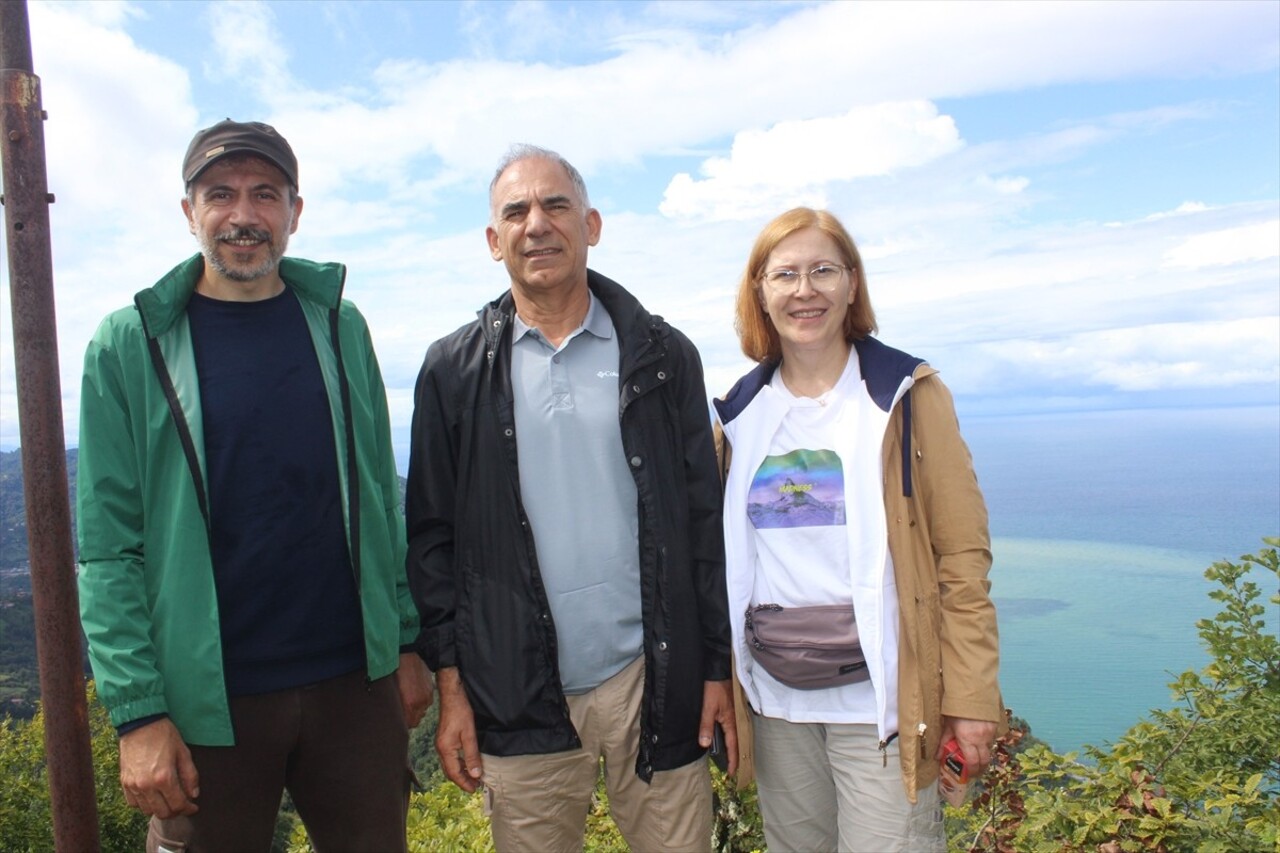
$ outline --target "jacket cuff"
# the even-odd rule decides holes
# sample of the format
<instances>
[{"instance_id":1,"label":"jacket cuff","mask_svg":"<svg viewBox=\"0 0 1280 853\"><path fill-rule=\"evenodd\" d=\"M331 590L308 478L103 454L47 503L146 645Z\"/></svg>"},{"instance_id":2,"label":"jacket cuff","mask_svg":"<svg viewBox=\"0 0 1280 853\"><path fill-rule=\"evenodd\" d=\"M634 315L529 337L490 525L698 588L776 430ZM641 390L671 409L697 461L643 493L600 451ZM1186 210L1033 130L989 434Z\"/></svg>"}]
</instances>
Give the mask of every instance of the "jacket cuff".
<instances>
[{"instance_id":1,"label":"jacket cuff","mask_svg":"<svg viewBox=\"0 0 1280 853\"><path fill-rule=\"evenodd\" d=\"M446 627L430 630L424 630L419 638L418 647L419 654L433 673L442 668L457 666L456 645L452 625Z\"/></svg>"},{"instance_id":2,"label":"jacket cuff","mask_svg":"<svg viewBox=\"0 0 1280 853\"><path fill-rule=\"evenodd\" d=\"M958 719L965 719L985 721L1000 723L1004 721L1005 716L1002 705L998 698L993 701L966 700L958 698L948 699L944 693L941 710L942 715Z\"/></svg>"},{"instance_id":3,"label":"jacket cuff","mask_svg":"<svg viewBox=\"0 0 1280 853\"><path fill-rule=\"evenodd\" d=\"M401 617L399 633L399 641L402 652L414 651L419 641L421 632L416 614L411 618Z\"/></svg>"},{"instance_id":4,"label":"jacket cuff","mask_svg":"<svg viewBox=\"0 0 1280 853\"><path fill-rule=\"evenodd\" d=\"M133 731L144 727L159 720L168 718L168 714L164 713L160 713L143 717L129 721L116 727L118 737L121 737Z\"/></svg>"},{"instance_id":5,"label":"jacket cuff","mask_svg":"<svg viewBox=\"0 0 1280 853\"><path fill-rule=\"evenodd\" d=\"M143 697L121 702L108 707L109 718L113 726L118 728L136 720L161 715L168 716L168 708L163 694L158 696Z\"/></svg>"},{"instance_id":6,"label":"jacket cuff","mask_svg":"<svg viewBox=\"0 0 1280 853\"><path fill-rule=\"evenodd\" d=\"M728 653L716 651L707 653L704 664L704 681L721 681L729 679L732 675L732 664L731 657Z\"/></svg>"}]
</instances>

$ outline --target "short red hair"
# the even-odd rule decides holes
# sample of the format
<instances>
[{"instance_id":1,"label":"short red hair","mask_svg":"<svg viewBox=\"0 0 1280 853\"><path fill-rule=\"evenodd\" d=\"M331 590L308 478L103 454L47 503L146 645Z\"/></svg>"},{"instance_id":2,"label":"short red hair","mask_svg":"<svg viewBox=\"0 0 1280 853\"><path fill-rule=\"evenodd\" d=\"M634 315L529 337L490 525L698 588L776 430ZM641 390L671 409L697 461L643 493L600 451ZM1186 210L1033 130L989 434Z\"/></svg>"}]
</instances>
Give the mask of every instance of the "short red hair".
<instances>
[{"instance_id":1,"label":"short red hair","mask_svg":"<svg viewBox=\"0 0 1280 853\"><path fill-rule=\"evenodd\" d=\"M739 285L735 314L735 326L743 353L754 362L772 361L779 362L782 356L780 340L772 321L763 309L760 293L760 283L768 258L780 242L796 232L815 227L833 239L843 256L842 261L849 268L855 297L845 316L844 331L846 342L851 343L877 331L874 311L870 302L865 273L856 244L839 220L827 211L798 206L780 215L767 224L756 239Z\"/></svg>"}]
</instances>

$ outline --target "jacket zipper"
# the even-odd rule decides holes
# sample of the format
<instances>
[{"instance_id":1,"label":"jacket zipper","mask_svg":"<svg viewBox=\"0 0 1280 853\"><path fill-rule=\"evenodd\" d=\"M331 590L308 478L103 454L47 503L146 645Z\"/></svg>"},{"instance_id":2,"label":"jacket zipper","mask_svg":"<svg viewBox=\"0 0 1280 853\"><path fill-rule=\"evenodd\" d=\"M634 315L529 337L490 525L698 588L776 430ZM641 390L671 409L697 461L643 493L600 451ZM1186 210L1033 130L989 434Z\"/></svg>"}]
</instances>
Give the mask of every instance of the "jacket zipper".
<instances>
[{"instance_id":1,"label":"jacket zipper","mask_svg":"<svg viewBox=\"0 0 1280 853\"><path fill-rule=\"evenodd\" d=\"M898 733L896 732L879 742L878 749L882 756L882 767L887 767L887 748L894 740L898 738Z\"/></svg>"}]
</instances>

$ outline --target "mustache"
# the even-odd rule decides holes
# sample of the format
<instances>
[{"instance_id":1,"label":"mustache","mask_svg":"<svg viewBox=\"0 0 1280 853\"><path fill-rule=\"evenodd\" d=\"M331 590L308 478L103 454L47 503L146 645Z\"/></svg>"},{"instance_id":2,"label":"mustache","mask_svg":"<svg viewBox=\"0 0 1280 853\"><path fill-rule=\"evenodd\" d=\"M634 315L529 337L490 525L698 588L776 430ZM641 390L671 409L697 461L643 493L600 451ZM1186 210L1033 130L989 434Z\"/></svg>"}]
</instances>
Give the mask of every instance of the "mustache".
<instances>
[{"instance_id":1,"label":"mustache","mask_svg":"<svg viewBox=\"0 0 1280 853\"><path fill-rule=\"evenodd\" d=\"M215 240L222 241L252 239L269 242L271 238L270 232L262 229L247 227L235 227L219 233L214 236Z\"/></svg>"}]
</instances>

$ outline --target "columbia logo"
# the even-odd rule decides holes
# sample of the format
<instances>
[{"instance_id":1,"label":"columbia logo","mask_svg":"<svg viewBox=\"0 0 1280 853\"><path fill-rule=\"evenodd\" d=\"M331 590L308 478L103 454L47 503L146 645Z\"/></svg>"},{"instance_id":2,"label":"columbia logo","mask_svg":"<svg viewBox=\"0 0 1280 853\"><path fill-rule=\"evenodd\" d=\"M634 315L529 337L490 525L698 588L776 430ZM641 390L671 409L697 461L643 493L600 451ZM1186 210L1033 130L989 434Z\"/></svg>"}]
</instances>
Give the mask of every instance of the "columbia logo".
<instances>
[{"instance_id":1,"label":"columbia logo","mask_svg":"<svg viewBox=\"0 0 1280 853\"><path fill-rule=\"evenodd\" d=\"M619 375L617 371L607 371L603 370L596 373L597 377L602 379L611 377L615 378Z\"/></svg>"}]
</instances>

